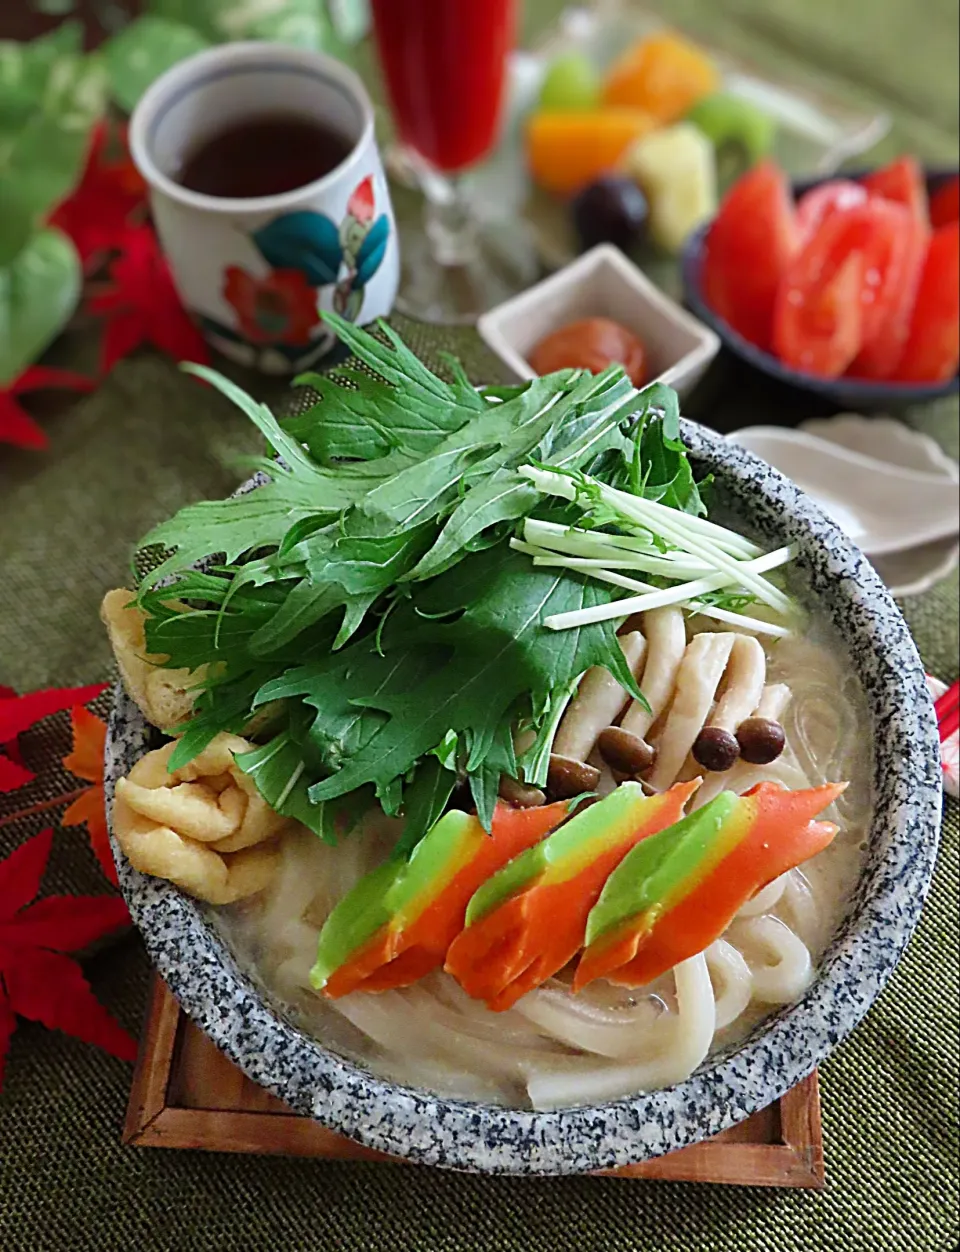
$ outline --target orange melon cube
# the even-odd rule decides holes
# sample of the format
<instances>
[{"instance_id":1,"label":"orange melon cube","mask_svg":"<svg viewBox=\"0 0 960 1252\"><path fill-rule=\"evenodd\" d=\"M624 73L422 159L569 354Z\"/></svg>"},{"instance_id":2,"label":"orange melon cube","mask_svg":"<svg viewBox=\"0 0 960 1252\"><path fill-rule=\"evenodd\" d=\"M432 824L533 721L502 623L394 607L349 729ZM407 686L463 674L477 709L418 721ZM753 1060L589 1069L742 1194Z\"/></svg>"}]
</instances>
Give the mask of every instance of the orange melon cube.
<instances>
[{"instance_id":1,"label":"orange melon cube","mask_svg":"<svg viewBox=\"0 0 960 1252\"><path fill-rule=\"evenodd\" d=\"M721 76L717 67L703 50L675 32L663 31L640 41L632 46L614 63L604 83L603 104L610 107L643 109L664 124L669 124L683 117L698 100L719 90L721 86Z\"/></svg>"},{"instance_id":2,"label":"orange melon cube","mask_svg":"<svg viewBox=\"0 0 960 1252\"><path fill-rule=\"evenodd\" d=\"M532 179L546 190L562 195L571 194L614 168L633 143L659 124L650 114L638 109L601 109L581 113L565 112L540 112L531 116L526 127L526 144L528 165Z\"/></svg>"}]
</instances>

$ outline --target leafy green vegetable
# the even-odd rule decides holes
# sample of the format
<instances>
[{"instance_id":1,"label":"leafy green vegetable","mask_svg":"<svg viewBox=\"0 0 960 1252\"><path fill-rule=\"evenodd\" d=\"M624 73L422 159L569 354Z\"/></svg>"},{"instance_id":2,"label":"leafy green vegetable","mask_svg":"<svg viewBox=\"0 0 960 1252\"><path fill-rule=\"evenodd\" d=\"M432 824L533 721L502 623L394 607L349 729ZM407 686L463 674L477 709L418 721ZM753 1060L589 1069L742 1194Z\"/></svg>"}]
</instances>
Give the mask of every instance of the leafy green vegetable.
<instances>
[{"instance_id":1,"label":"leafy green vegetable","mask_svg":"<svg viewBox=\"0 0 960 1252\"><path fill-rule=\"evenodd\" d=\"M192 505L153 530L143 542L173 550L142 583L137 597L147 616L147 646L173 666L195 669L201 690L174 757L182 765L220 730L255 734L264 743L239 759L268 801L330 839L343 831L342 815L375 795L386 812L406 819L398 850L406 855L440 815L458 781L468 781L481 822L489 829L502 774L542 784L559 722L583 672L604 665L633 696L642 699L616 638L615 591L578 555L580 543L601 545L603 557L629 569L638 560L670 567L648 538L572 530L579 504L547 504L532 464L546 463L576 501L590 482L613 523L623 520L599 489L634 499L712 535L680 440L676 397L664 387L637 393L618 366L597 375L565 370L518 386L478 390L452 360L445 380L428 370L385 325L373 335L330 315L329 319L355 358L329 377L307 377L321 397L308 411L282 422L212 370L192 370L227 394L256 424L276 458L257 460L270 481L233 500ZM704 556L686 556L683 576L697 577L716 568ZM546 623L579 615L583 623L559 632ZM513 538L522 526L535 527L533 544ZM522 730L530 743L518 760L514 743ZM525 550L547 553L547 563L534 565ZM738 538L740 556L755 550Z\"/></svg>"},{"instance_id":2,"label":"leafy green vegetable","mask_svg":"<svg viewBox=\"0 0 960 1252\"><path fill-rule=\"evenodd\" d=\"M428 755L417 767L413 782L407 787L404 797L405 821L404 831L394 850L394 856L407 857L427 830L431 828L442 815L457 783L457 773L446 768L436 756Z\"/></svg>"},{"instance_id":3,"label":"leafy green vegetable","mask_svg":"<svg viewBox=\"0 0 960 1252\"><path fill-rule=\"evenodd\" d=\"M501 739L504 725L519 700L527 699L536 719L549 704L552 691L594 665L605 665L629 691L639 694L610 623L573 632L551 633L542 626L543 619L553 613L591 606L610 598L608 591L573 574L532 571L527 560L501 546L472 556L425 588L410 608L393 614L382 636L386 657L375 657L372 668L379 669L401 643L413 652L425 647L434 660L424 680L411 686L401 669L389 681L370 682L367 664L348 671L349 690L342 694L352 705L386 714L387 719L332 777L311 788L311 799L320 802L371 782L382 800L403 776L451 730L463 735L467 745L467 773L476 773ZM456 621L417 620L417 608L429 613L463 611Z\"/></svg>"}]
</instances>

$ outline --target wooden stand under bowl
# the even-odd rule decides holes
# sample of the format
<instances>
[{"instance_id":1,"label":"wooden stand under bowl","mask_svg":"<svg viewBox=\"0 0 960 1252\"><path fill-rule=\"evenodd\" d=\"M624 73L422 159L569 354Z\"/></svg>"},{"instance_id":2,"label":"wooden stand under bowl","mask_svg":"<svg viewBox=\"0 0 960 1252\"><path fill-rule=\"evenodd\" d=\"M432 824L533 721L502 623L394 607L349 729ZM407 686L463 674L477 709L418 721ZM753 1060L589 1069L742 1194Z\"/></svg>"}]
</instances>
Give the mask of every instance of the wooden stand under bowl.
<instances>
[{"instance_id":1,"label":"wooden stand under bowl","mask_svg":"<svg viewBox=\"0 0 960 1252\"><path fill-rule=\"evenodd\" d=\"M294 1112L274 1096L247 1079L184 1014L162 979L155 976L122 1138L127 1145L380 1161L400 1165L399 1160L368 1149ZM818 1080L815 1071L777 1102L712 1139L659 1158L608 1172L624 1177L776 1187L822 1188L824 1173Z\"/></svg>"}]
</instances>

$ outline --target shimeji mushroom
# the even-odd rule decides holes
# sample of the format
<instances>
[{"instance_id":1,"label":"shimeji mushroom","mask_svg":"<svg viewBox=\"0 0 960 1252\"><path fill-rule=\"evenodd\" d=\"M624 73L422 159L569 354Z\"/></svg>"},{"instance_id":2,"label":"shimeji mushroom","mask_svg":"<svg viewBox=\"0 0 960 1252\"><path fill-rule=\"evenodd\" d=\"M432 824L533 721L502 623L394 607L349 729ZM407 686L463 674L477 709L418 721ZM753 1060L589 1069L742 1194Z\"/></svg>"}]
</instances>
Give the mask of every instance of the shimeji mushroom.
<instances>
[{"instance_id":1,"label":"shimeji mushroom","mask_svg":"<svg viewBox=\"0 0 960 1252\"><path fill-rule=\"evenodd\" d=\"M589 670L580 682L576 695L565 713L554 741L549 763L548 790L558 798L567 798L595 788L601 772L587 761L602 731L616 721L630 696L606 668L598 666ZM628 666L635 675L641 670L647 650L647 641L642 631L632 631L620 637L619 642Z\"/></svg>"},{"instance_id":2,"label":"shimeji mushroom","mask_svg":"<svg viewBox=\"0 0 960 1252\"><path fill-rule=\"evenodd\" d=\"M725 675L725 688L706 724L695 739L692 750L695 760L709 770L723 772L731 768L742 754L736 731L755 709L762 695L766 673L766 661L763 649L755 637L737 634L734 638Z\"/></svg>"},{"instance_id":3,"label":"shimeji mushroom","mask_svg":"<svg viewBox=\"0 0 960 1252\"><path fill-rule=\"evenodd\" d=\"M679 608L672 606L650 611L643 615L643 630L647 644L644 667L640 683L647 705L633 699L623 716L619 726L608 725L598 736L597 745L603 759L611 768L621 774L636 775L649 768L657 755L644 736L666 707L673 693L678 670L687 645L683 614Z\"/></svg>"},{"instance_id":4,"label":"shimeji mushroom","mask_svg":"<svg viewBox=\"0 0 960 1252\"><path fill-rule=\"evenodd\" d=\"M678 671L673 700L657 745L657 760L647 779L652 790L661 791L669 787L678 776L709 714L733 648L735 636L729 632L697 634L687 646Z\"/></svg>"},{"instance_id":5,"label":"shimeji mushroom","mask_svg":"<svg viewBox=\"0 0 960 1252\"><path fill-rule=\"evenodd\" d=\"M742 755L735 765L727 774L716 774L706 779L695 797L694 808L707 803L721 790L728 789L740 794L767 775L758 772L756 765L751 763ZM752 718L762 718L778 725L792 697L791 689L785 684L774 683L764 686L759 702L752 712ZM807 779L795 765L778 765L778 776L785 785L799 789L808 785Z\"/></svg>"}]
</instances>

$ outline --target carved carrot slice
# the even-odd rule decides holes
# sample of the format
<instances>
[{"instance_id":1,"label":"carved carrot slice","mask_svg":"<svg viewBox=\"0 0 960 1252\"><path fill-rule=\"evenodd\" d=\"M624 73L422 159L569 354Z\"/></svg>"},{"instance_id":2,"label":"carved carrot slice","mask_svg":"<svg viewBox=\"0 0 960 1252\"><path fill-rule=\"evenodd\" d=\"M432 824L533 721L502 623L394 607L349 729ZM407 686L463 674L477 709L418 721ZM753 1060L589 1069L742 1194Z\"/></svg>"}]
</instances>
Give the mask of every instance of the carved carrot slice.
<instances>
[{"instance_id":1,"label":"carved carrot slice","mask_svg":"<svg viewBox=\"0 0 960 1252\"><path fill-rule=\"evenodd\" d=\"M514 809L498 803L489 835L476 817L453 809L442 817L418 844L409 861L388 862L367 874L336 906L321 931L317 961L311 973L311 983L326 996L333 999L357 990L379 991L408 985L442 964L449 945L462 928L467 903L479 885L515 855L540 840L568 816L571 806L566 802L529 809Z\"/></svg>"},{"instance_id":2,"label":"carved carrot slice","mask_svg":"<svg viewBox=\"0 0 960 1252\"><path fill-rule=\"evenodd\" d=\"M635 848L611 875L586 924L586 946L574 978L575 991L600 977L631 987L647 984L679 962L704 950L721 935L742 905L773 879L821 851L833 838L837 828L831 823L812 820L839 796L847 784L827 785L810 790L788 791L773 783L761 783L742 796L724 791L703 808Z\"/></svg>"},{"instance_id":3,"label":"carved carrot slice","mask_svg":"<svg viewBox=\"0 0 960 1252\"><path fill-rule=\"evenodd\" d=\"M470 900L466 915L467 926L451 944L444 966L472 997L484 1000L493 1011L503 1011L566 965L583 945L587 918L609 874L639 841L675 823L700 780L677 785L662 795L646 796L638 783L626 783L539 843L519 855L485 883Z\"/></svg>"}]
</instances>

